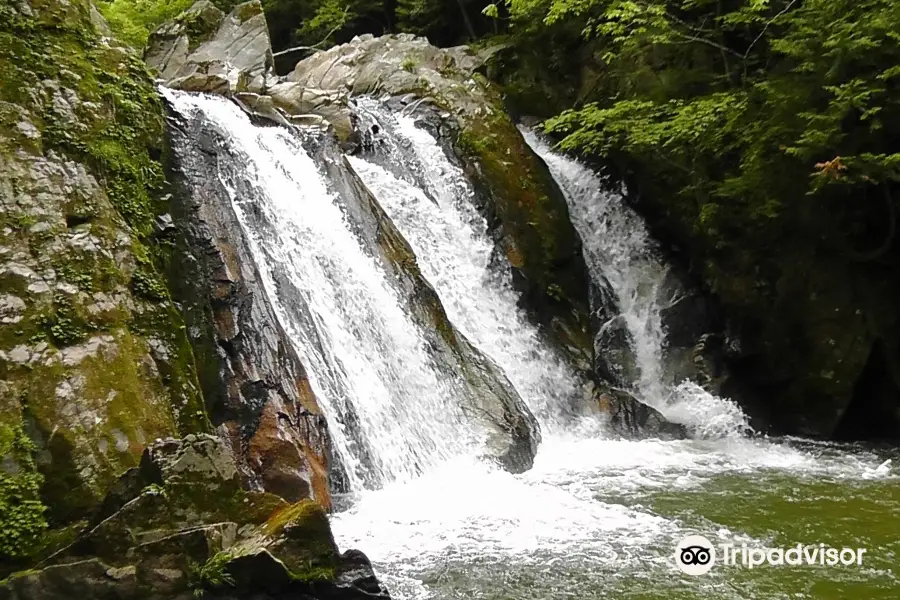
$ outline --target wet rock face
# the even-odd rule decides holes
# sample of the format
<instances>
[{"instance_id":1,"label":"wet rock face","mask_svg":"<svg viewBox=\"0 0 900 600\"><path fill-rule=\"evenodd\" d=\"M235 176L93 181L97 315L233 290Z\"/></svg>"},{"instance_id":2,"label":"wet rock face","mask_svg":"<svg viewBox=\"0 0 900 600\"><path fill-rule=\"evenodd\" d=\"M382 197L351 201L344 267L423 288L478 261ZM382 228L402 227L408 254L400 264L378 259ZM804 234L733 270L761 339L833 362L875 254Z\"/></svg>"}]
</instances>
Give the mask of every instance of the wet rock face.
<instances>
[{"instance_id":1,"label":"wet rock face","mask_svg":"<svg viewBox=\"0 0 900 600\"><path fill-rule=\"evenodd\" d=\"M154 68L169 87L191 91L202 91L228 94L242 92L262 92L273 67L273 61L267 26L260 2L255 0L238 5L227 16L207 0L201 0L171 22L165 24L151 34L144 57L147 64Z\"/></svg>"},{"instance_id":2,"label":"wet rock face","mask_svg":"<svg viewBox=\"0 0 900 600\"><path fill-rule=\"evenodd\" d=\"M232 440L243 477L251 486L276 493L292 501L312 497L323 506L330 507L329 479L330 449L325 420L317 404L300 359L272 309L228 194L218 179L217 154L221 147L214 131L200 125L174 122L169 134L176 154L170 175L178 190L172 214L186 241L175 264L173 278L179 281L176 293L182 305L197 357L202 365L200 379L214 423Z\"/></svg>"}]
</instances>

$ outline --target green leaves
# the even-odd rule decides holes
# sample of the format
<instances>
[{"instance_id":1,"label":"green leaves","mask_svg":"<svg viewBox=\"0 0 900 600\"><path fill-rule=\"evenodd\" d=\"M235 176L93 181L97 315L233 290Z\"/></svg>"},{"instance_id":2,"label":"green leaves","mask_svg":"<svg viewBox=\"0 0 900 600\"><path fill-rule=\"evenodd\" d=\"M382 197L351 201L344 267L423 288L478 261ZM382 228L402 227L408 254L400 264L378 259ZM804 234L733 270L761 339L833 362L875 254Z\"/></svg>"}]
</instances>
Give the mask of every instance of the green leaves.
<instances>
[{"instance_id":1,"label":"green leaves","mask_svg":"<svg viewBox=\"0 0 900 600\"><path fill-rule=\"evenodd\" d=\"M191 6L195 0L111 0L98 2L98 6L119 39L135 48L142 48L146 43L150 32L158 26L176 16Z\"/></svg>"},{"instance_id":2,"label":"green leaves","mask_svg":"<svg viewBox=\"0 0 900 600\"><path fill-rule=\"evenodd\" d=\"M746 199L748 193L769 200L806 177L809 193L816 193L823 178L817 166L840 155L842 169L829 171L828 182L863 180L871 183L896 178L895 152L884 144L900 135L900 97L894 88L900 73L900 47L895 24L900 23L900 3L889 0L805 0L748 0L726 4L709 0L551 0L544 23L579 18L600 47L594 54L609 66L613 98L568 111L547 122L547 130L561 136L560 147L585 154L616 155L645 163L663 159L686 179L685 187L700 185L715 195ZM779 181L770 174L783 171L790 182Z\"/></svg>"},{"instance_id":3,"label":"green leaves","mask_svg":"<svg viewBox=\"0 0 900 600\"><path fill-rule=\"evenodd\" d=\"M39 497L42 477L36 470L32 456L36 448L20 427L12 427L0 424L0 459L16 466L16 470L12 473L0 468L0 553L0 559L18 559L30 556L39 548L42 534L48 526L44 514L46 510Z\"/></svg>"}]
</instances>

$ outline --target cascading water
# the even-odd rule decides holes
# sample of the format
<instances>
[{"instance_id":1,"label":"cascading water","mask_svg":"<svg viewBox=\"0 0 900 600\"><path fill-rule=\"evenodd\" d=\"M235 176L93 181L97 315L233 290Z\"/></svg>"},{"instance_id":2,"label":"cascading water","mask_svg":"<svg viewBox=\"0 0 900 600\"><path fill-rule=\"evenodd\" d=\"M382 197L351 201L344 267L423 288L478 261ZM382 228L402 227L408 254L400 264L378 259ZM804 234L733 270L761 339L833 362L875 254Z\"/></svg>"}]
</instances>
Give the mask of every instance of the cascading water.
<instances>
[{"instance_id":1,"label":"cascading water","mask_svg":"<svg viewBox=\"0 0 900 600\"><path fill-rule=\"evenodd\" d=\"M495 249L485 222L472 203L474 191L460 168L453 164L433 136L416 125L414 117L393 113L376 100L360 97L356 105L377 123L382 156L391 163L393 173L361 157L350 157L351 164L413 247L424 275L434 287L454 324L482 350L497 362L540 422L545 432L572 426L572 417L578 415L582 398L581 383L571 368L545 342L538 331L517 308L518 297L512 288L508 264L499 265L492 259Z\"/></svg>"},{"instance_id":2,"label":"cascading water","mask_svg":"<svg viewBox=\"0 0 900 600\"><path fill-rule=\"evenodd\" d=\"M666 335L662 317L663 310L677 299L665 297L664 290L668 268L660 258L658 250L640 216L626 205L622 194L614 190L589 168L572 159L554 151L535 132L523 127L521 131L526 141L545 162L567 200L573 224L584 241L585 260L593 277L608 282L616 297L619 313L612 319L623 319L628 332L639 374L634 391L641 400L661 411L670 420L688 425L700 436L740 435L748 429L747 418L734 402L713 396L694 383L687 381L676 384L667 374L665 363Z\"/></svg>"},{"instance_id":3,"label":"cascading water","mask_svg":"<svg viewBox=\"0 0 900 600\"><path fill-rule=\"evenodd\" d=\"M458 406L470 401L471 389L434 356L421 330L370 249L360 241L343 197L339 196L304 141L284 128L255 126L236 107L223 99L165 92L179 113L223 134L218 173L248 239L270 301L302 357L312 385L328 417L330 433L356 493L351 506L331 518L338 545L363 549L397 600L660 598L725 598L772 597L772 589L797 598L815 598L817 570L759 569L737 578L728 569L714 570L700 585L675 570L671 556L675 541L691 532L737 543L770 541L788 531L780 543L815 542L808 529L790 526L803 501L836 502L837 518L820 509L810 520L847 536L841 544L885 544L882 560L840 575L850 588L835 587L838 599L865 582L867 598L895 586L891 547L881 519L873 529L853 515L891 514L900 508L890 492L895 477L883 454L843 446L729 436L706 440L632 441L549 428L531 470L515 476L479 459L480 433ZM565 417L578 383L521 319L509 283L490 261L491 247L481 222L467 201L468 183L429 136L406 117L376 113L387 124L388 156L405 167L408 178L358 157L350 160L411 242L426 277L432 282L455 325L497 362L546 425ZM646 357L661 354L663 334L652 299L661 276L650 250L642 256L639 244L621 248L611 263L598 239L616 235L647 245L643 224L635 217L594 221L579 209L591 206L601 187L578 169L539 146L572 203L572 214L587 243L588 259L605 274L612 263L620 268L621 308L644 338ZM700 390L690 406L711 404L709 415L727 415L718 401ZM642 371L649 395L653 390L650 365ZM630 265L628 257L645 257L647 268Z\"/></svg>"},{"instance_id":4,"label":"cascading water","mask_svg":"<svg viewBox=\"0 0 900 600\"><path fill-rule=\"evenodd\" d=\"M308 370L311 384L328 417L333 442L355 490L395 480L408 480L451 458L468 455L478 446L477 435L460 411L463 384L436 365L419 330L404 311L394 289L353 232L335 194L330 191L322 173L295 135L280 127L256 127L237 106L221 98L165 92L178 112L203 118L226 134L232 159L219 161L219 176L232 197L233 206L250 241L254 257L283 326L294 341Z\"/></svg>"}]
</instances>

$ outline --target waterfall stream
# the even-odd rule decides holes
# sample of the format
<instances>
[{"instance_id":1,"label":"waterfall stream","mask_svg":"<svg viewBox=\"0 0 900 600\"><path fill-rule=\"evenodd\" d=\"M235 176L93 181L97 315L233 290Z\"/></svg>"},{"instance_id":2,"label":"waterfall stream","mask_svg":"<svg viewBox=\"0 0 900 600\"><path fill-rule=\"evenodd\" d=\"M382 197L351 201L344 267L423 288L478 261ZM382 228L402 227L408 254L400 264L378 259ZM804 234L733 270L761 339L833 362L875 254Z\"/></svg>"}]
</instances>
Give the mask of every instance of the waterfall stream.
<instances>
[{"instance_id":1,"label":"waterfall stream","mask_svg":"<svg viewBox=\"0 0 900 600\"><path fill-rule=\"evenodd\" d=\"M736 406L688 383L678 384L665 376L665 332L660 319L660 285L665 272L641 221L584 166L554 153L526 131L527 139L547 163L568 200L574 224L585 241L588 266L610 282L629 330L641 372L634 392L677 420L708 426L707 438L674 441L610 439L584 413L580 379L520 312L506 266L498 260L484 222L471 203L471 184L432 135L410 116L395 113L374 101L361 101L361 109L381 126L379 150L345 158L315 153L319 138L308 130L256 125L236 106L223 98L163 91L177 112L218 133L217 176L244 231L269 300L304 363L353 494L352 502L331 517L339 547L363 549L397 600L660 598L816 597L810 577L822 572L770 569L735 578L726 570L712 572L702 587L673 569L672 548L684 535L699 532L736 543L818 541L816 536L842 533L841 543L882 543L893 549L864 569L843 572L844 592L863 580L877 581L876 592L897 584L890 567L898 544L881 522L853 521L860 515L900 511L900 499L887 486L896 478L883 451L796 440L772 440L735 435L745 421ZM485 357L477 371L488 373L498 388L510 385L537 417L544 435L531 470L515 475L482 458L490 433L465 407L484 399L484 389L459 373L459 358L439 346L410 309L410 300L376 248L360 232L358 198L349 198L332 176L349 169L357 174L409 243L423 276L434 289L456 331ZM812 499L837 508L810 513L810 530L791 517Z\"/></svg>"},{"instance_id":2,"label":"waterfall stream","mask_svg":"<svg viewBox=\"0 0 900 600\"><path fill-rule=\"evenodd\" d=\"M219 177L230 192L234 209L250 241L256 263L280 319L307 366L311 384L327 416L333 441L354 489L379 486L394 480L407 480L451 458L468 455L477 444L478 433L462 425L465 417L460 413L462 384L436 364L420 331L401 307L400 299L371 254L356 237L336 194L329 189L323 173L296 137L282 128L255 126L237 106L221 98L169 93L170 99L179 112L199 114L228 135L232 160L219 160Z\"/></svg>"},{"instance_id":3,"label":"waterfall stream","mask_svg":"<svg viewBox=\"0 0 900 600\"><path fill-rule=\"evenodd\" d=\"M689 425L695 433L704 436L741 435L749 428L746 416L734 402L713 396L692 381L674 382L666 367L667 338L662 317L663 310L677 300L666 296L665 283L668 271L641 217L625 203L623 194L612 188L594 172L577 161L551 150L547 143L529 129L521 128L525 140L546 163L567 200L573 224L584 241L584 253L592 278L609 283L616 297L619 312L612 320L623 319L639 373L634 385L636 395L643 401L659 410L670 420Z\"/></svg>"},{"instance_id":4,"label":"waterfall stream","mask_svg":"<svg viewBox=\"0 0 900 600\"><path fill-rule=\"evenodd\" d=\"M433 136L417 126L413 117L392 113L376 101L362 97L357 104L378 123L384 156L393 172L363 158L351 157L350 162L413 247L425 276L434 287L453 322L480 348L497 362L539 420L545 432L571 426L571 416L580 412L581 383L569 365L551 349L518 308L518 295L513 291L508 263L494 259L496 253L485 222L473 204L474 191L460 168L453 164Z\"/></svg>"}]
</instances>

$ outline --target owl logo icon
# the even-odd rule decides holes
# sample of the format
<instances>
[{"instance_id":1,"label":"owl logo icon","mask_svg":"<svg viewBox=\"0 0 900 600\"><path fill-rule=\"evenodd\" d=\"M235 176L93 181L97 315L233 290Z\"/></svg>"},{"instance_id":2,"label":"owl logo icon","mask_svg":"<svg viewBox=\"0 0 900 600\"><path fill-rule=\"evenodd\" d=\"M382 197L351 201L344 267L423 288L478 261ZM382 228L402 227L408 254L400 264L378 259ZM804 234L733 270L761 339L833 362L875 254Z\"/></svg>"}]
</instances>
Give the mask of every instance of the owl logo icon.
<instances>
[{"instance_id":1,"label":"owl logo icon","mask_svg":"<svg viewBox=\"0 0 900 600\"><path fill-rule=\"evenodd\" d=\"M715 548L709 540L703 536L693 535L685 538L678 542L675 549L675 561L678 568L683 572L690 575L700 575L708 573L715 564Z\"/></svg>"}]
</instances>

